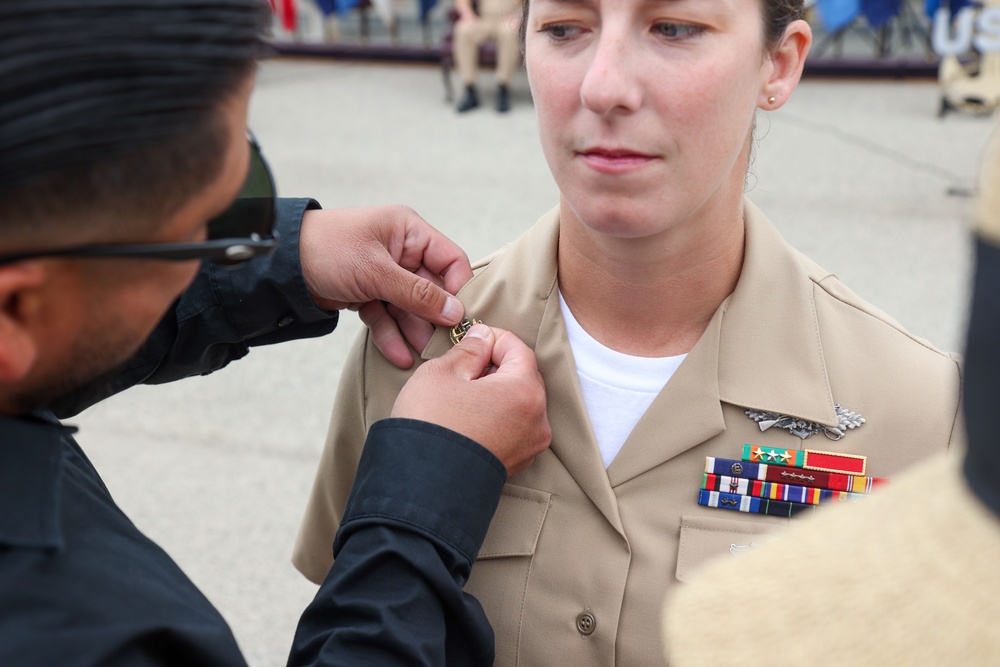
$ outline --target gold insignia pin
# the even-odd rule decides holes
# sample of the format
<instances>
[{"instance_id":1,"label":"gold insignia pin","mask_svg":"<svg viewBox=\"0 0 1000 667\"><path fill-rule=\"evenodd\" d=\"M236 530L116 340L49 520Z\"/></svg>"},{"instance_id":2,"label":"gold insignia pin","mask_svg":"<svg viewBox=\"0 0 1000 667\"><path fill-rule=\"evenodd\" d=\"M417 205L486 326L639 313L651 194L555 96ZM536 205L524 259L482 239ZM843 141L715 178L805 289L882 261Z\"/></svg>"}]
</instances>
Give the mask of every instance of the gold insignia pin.
<instances>
[{"instance_id":1,"label":"gold insignia pin","mask_svg":"<svg viewBox=\"0 0 1000 667\"><path fill-rule=\"evenodd\" d=\"M461 322L453 327L450 331L450 338L453 344L456 345L461 341L472 327L473 325L482 323L481 320L464 317Z\"/></svg>"}]
</instances>

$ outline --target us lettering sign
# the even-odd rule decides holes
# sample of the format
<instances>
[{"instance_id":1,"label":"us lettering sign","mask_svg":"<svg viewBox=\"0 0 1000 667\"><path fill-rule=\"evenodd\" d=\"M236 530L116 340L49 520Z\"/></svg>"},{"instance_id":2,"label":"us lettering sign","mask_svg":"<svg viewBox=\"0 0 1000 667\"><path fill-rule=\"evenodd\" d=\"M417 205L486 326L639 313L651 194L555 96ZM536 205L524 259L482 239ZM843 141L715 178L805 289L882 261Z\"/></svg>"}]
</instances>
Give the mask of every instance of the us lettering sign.
<instances>
[{"instance_id":1,"label":"us lettering sign","mask_svg":"<svg viewBox=\"0 0 1000 667\"><path fill-rule=\"evenodd\" d=\"M948 9L940 9L935 13L932 35L932 45L937 54L943 56L956 56L968 53L972 48L981 53L986 53L1000 51L1000 7L989 7L978 10L968 7L958 12L953 22Z\"/></svg>"}]
</instances>

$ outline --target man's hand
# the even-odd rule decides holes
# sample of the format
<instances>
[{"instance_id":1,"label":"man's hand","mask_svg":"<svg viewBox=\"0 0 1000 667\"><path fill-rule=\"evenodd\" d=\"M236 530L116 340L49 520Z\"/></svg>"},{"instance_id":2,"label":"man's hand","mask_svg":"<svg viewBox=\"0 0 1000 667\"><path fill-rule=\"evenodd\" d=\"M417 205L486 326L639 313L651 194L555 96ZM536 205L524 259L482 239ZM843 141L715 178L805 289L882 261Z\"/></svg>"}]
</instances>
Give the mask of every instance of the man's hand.
<instances>
[{"instance_id":1,"label":"man's hand","mask_svg":"<svg viewBox=\"0 0 1000 667\"><path fill-rule=\"evenodd\" d=\"M382 207L307 211L303 218L299 245L302 269L307 286L317 305L327 310L351 309L358 311L363 322L370 328L375 345L392 363L401 368L412 367L413 359L405 341L418 351L426 346L433 332L433 324L456 325L465 313L462 304L453 296L472 276L471 266L464 251L406 206Z\"/></svg>"},{"instance_id":2,"label":"man's hand","mask_svg":"<svg viewBox=\"0 0 1000 667\"><path fill-rule=\"evenodd\" d=\"M551 431L547 416L544 382L537 369L534 353L512 333L478 324L473 326L460 343L441 357L427 362L418 369L403 388L396 400L391 416L427 421L453 430L483 445L501 460L510 475L528 467L536 456L550 444Z\"/></svg>"}]
</instances>

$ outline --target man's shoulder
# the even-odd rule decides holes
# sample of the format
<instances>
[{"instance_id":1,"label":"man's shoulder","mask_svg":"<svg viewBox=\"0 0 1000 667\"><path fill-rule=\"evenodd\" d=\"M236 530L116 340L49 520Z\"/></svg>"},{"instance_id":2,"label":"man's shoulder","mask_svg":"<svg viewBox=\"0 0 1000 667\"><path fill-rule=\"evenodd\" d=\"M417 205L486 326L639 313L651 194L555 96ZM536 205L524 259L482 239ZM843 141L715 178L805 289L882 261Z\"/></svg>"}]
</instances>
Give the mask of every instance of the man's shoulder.
<instances>
[{"instance_id":1,"label":"man's shoulder","mask_svg":"<svg viewBox=\"0 0 1000 667\"><path fill-rule=\"evenodd\" d=\"M75 530L67 534L67 549L59 551L7 546L0 555L0 665L66 665L129 664L128 656L142 664L160 664L150 659L200 644L195 654L205 651L220 658L219 664L242 665L242 657L225 621L175 565L160 569L160 556L147 560L140 554L117 551L115 541L102 545L101 531L95 531L91 545L76 546Z\"/></svg>"}]
</instances>

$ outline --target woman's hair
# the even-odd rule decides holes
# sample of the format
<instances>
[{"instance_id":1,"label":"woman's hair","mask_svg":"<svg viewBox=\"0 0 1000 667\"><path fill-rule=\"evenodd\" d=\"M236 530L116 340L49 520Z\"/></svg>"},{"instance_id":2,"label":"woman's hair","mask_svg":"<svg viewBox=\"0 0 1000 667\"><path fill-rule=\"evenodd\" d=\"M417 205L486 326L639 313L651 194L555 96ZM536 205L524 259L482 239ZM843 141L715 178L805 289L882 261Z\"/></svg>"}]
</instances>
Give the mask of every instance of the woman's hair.
<instances>
[{"instance_id":1,"label":"woman's hair","mask_svg":"<svg viewBox=\"0 0 1000 667\"><path fill-rule=\"evenodd\" d=\"M230 134L221 109L248 82L256 59L263 51L271 14L266 0L0 0L0 228L3 236L12 239L68 229L77 224L96 224L108 227L157 224L209 184L220 172Z\"/></svg>"},{"instance_id":2,"label":"woman's hair","mask_svg":"<svg viewBox=\"0 0 1000 667\"><path fill-rule=\"evenodd\" d=\"M764 39L765 46L768 50L772 50L778 46L789 24L798 19L804 18L804 0L762 0L763 4Z\"/></svg>"},{"instance_id":3,"label":"woman's hair","mask_svg":"<svg viewBox=\"0 0 1000 667\"><path fill-rule=\"evenodd\" d=\"M780 41L787 27L791 22L804 17L804 0L760 0L763 4L763 33L765 47L769 50L774 49ZM522 54L524 51L530 0L522 0L522 17L519 30Z\"/></svg>"}]
</instances>

